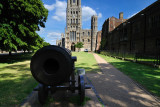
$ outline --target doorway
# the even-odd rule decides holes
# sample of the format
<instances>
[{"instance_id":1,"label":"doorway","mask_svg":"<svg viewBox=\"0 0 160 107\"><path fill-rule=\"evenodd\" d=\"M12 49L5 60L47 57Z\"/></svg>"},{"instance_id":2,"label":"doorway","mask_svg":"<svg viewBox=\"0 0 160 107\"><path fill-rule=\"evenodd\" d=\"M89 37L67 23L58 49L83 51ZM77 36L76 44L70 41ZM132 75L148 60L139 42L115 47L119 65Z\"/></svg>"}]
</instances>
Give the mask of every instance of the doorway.
<instances>
[{"instance_id":1,"label":"doorway","mask_svg":"<svg viewBox=\"0 0 160 107\"><path fill-rule=\"evenodd\" d=\"M75 43L72 43L71 47L71 51L75 51Z\"/></svg>"}]
</instances>

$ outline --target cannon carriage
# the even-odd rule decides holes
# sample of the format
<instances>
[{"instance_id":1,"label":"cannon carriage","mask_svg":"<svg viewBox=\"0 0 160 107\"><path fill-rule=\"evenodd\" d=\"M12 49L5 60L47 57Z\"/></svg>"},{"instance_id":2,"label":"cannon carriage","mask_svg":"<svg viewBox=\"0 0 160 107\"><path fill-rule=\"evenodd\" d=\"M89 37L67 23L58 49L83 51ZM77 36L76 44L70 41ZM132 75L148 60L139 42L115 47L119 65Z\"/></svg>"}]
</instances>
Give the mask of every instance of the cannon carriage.
<instances>
[{"instance_id":1,"label":"cannon carriage","mask_svg":"<svg viewBox=\"0 0 160 107\"><path fill-rule=\"evenodd\" d=\"M37 88L33 89L36 91L38 91L38 99L41 104L45 104L46 101L49 93L54 93L58 90L70 90L73 94L77 89L80 96L80 100L81 104L84 100L85 96L85 89L89 89L92 88L88 85L85 85L84 78L83 76L85 71L83 69L78 71L78 81L76 81L75 76L75 68L74 64L76 60L77 62L77 57L72 57L71 52L70 50L56 46L52 45L50 46L44 47L37 51L33 57L32 57L30 66L31 72L34 78L40 83ZM68 85L63 85L66 83L68 83ZM76 82L78 82L78 85L76 85ZM84 71L83 72L83 73L80 72Z\"/></svg>"}]
</instances>

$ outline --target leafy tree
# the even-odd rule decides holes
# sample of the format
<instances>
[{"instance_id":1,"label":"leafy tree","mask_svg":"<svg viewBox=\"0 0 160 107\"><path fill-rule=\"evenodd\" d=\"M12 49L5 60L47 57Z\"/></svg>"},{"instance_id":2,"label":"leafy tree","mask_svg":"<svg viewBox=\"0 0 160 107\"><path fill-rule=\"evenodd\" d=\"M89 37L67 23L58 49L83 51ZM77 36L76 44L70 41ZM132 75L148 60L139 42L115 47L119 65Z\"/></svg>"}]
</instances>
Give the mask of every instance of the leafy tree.
<instances>
[{"instance_id":1,"label":"leafy tree","mask_svg":"<svg viewBox=\"0 0 160 107\"><path fill-rule=\"evenodd\" d=\"M84 44L81 42L77 42L79 43L75 44L75 47L79 49L77 50L80 51L81 47L82 49Z\"/></svg>"},{"instance_id":2,"label":"leafy tree","mask_svg":"<svg viewBox=\"0 0 160 107\"><path fill-rule=\"evenodd\" d=\"M27 50L30 49L34 49L39 43L36 42L41 42L39 35L36 32L36 30L40 30L39 27L45 27L45 23L47 19L48 15L48 11L44 6L41 0L0 0L0 48L4 48L5 50L10 51L17 50L17 48L23 48Z\"/></svg>"},{"instance_id":3,"label":"leafy tree","mask_svg":"<svg viewBox=\"0 0 160 107\"><path fill-rule=\"evenodd\" d=\"M44 41L43 46L47 46L52 45L50 43L46 42L45 43Z\"/></svg>"}]
</instances>

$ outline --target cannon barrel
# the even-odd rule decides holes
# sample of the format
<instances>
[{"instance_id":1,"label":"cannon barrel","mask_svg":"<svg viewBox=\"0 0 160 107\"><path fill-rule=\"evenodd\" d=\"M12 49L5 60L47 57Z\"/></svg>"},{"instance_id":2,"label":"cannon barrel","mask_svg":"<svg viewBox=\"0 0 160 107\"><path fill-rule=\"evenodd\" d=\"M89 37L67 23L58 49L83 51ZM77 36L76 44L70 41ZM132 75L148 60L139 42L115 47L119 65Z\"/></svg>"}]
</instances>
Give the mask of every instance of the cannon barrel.
<instances>
[{"instance_id":1,"label":"cannon barrel","mask_svg":"<svg viewBox=\"0 0 160 107\"><path fill-rule=\"evenodd\" d=\"M42 48L35 53L31 60L31 62L30 66L31 72L33 76L38 82L47 86L56 86L66 82L68 82L69 78L73 71L73 63L71 55L71 51L67 50L67 49L52 45L51 46L47 46Z\"/></svg>"}]
</instances>

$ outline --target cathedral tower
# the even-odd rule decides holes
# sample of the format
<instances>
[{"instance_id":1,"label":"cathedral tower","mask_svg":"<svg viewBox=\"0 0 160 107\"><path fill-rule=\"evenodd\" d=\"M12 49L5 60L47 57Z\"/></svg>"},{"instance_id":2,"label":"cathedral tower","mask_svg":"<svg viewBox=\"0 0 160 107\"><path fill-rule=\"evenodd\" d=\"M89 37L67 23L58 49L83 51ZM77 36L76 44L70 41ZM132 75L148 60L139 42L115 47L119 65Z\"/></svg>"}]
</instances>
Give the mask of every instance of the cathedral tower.
<instances>
[{"instance_id":1,"label":"cathedral tower","mask_svg":"<svg viewBox=\"0 0 160 107\"><path fill-rule=\"evenodd\" d=\"M65 37L65 48L69 49L73 51L76 51L75 44L79 43L77 42L82 42L84 45L82 49L80 50L83 51L86 49L89 51L95 51L96 43L97 26L97 18L99 17L95 16L92 16L91 20L92 26L91 24L91 29L82 29L82 15L81 0L68 0L67 3L66 16L66 20Z\"/></svg>"},{"instance_id":2,"label":"cathedral tower","mask_svg":"<svg viewBox=\"0 0 160 107\"><path fill-rule=\"evenodd\" d=\"M66 33L65 37L66 35L66 48L70 49L74 51L75 49L74 44L75 44L80 41L80 36L82 25L82 13L81 4L81 0L68 0L67 2L66 17L66 30L65 35Z\"/></svg>"}]
</instances>

